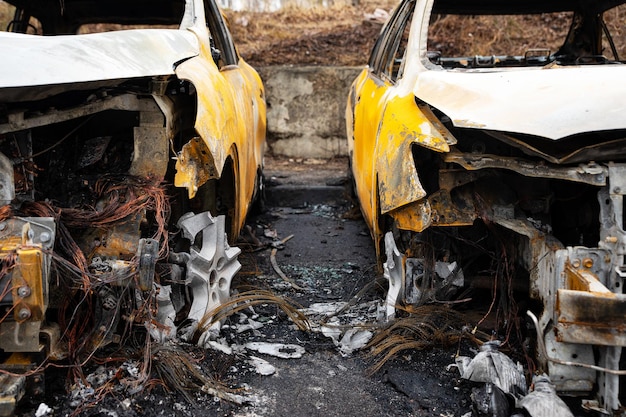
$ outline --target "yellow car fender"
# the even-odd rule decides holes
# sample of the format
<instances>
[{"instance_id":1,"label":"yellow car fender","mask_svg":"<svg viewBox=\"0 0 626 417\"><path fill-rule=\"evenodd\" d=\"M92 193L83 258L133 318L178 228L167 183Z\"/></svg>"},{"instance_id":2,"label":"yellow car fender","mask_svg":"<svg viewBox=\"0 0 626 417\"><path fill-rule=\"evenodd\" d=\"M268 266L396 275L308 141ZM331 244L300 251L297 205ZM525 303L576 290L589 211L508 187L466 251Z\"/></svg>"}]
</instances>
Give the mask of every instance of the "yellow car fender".
<instances>
[{"instance_id":1,"label":"yellow car fender","mask_svg":"<svg viewBox=\"0 0 626 417\"><path fill-rule=\"evenodd\" d=\"M378 136L376 169L380 202L380 213L384 214L426 197L426 192L421 185L411 149L414 144L442 153L450 151L449 142L451 135L442 125L436 126L433 122L434 117L430 116L429 109L417 105L413 93L405 96L390 98L387 102Z\"/></svg>"},{"instance_id":2,"label":"yellow car fender","mask_svg":"<svg viewBox=\"0 0 626 417\"><path fill-rule=\"evenodd\" d=\"M255 190L257 173L261 167L265 141L265 124L266 106L263 86L259 76L248 64L241 60L238 65L226 66L220 69L216 65L210 51L206 47L209 43L208 39L200 43L202 47L199 55L180 64L176 70L178 77L190 81L197 92L197 109L195 129L199 137L191 140L180 150L176 164L175 186L187 188L189 198L194 198L199 187L209 180L221 177L227 160L232 160L237 203L233 219L233 233L238 233L245 219L248 209L247 203L251 200ZM201 39L205 35L200 29L198 35ZM244 166L240 161L247 161Z\"/></svg>"}]
</instances>

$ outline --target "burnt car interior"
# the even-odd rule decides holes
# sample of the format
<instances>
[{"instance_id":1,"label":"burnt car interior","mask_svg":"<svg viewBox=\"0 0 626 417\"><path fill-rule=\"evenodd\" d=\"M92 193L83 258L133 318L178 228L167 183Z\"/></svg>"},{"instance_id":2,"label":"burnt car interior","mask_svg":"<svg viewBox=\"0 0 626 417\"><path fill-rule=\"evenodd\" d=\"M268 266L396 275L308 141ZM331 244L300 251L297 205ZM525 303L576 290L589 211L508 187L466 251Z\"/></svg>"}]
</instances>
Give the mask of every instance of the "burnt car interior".
<instances>
[{"instance_id":1,"label":"burnt car interior","mask_svg":"<svg viewBox=\"0 0 626 417\"><path fill-rule=\"evenodd\" d=\"M622 22L611 20L611 9L623 3L616 1L592 2L510 2L480 1L466 2L436 1L433 7L429 31L428 54L429 61L446 69L459 68L470 68L474 69L529 66L599 64L623 63L625 52L621 40L613 39L613 33L622 34ZM462 27L468 28L468 32L447 38L440 34L451 35L445 31L446 20L450 15L465 22ZM536 35L534 45L528 45L516 38L516 34L534 29Z\"/></svg>"},{"instance_id":2,"label":"burnt car interior","mask_svg":"<svg viewBox=\"0 0 626 417\"><path fill-rule=\"evenodd\" d=\"M94 23L129 25L179 25L182 20L185 8L185 0L167 1L137 1L127 2L118 0L110 1L92 1L72 0L59 2L47 0L19 0L9 2L16 7L14 18L6 31L47 35L76 34L79 28L83 25ZM37 27L30 22L31 17L36 18L42 28Z\"/></svg>"}]
</instances>

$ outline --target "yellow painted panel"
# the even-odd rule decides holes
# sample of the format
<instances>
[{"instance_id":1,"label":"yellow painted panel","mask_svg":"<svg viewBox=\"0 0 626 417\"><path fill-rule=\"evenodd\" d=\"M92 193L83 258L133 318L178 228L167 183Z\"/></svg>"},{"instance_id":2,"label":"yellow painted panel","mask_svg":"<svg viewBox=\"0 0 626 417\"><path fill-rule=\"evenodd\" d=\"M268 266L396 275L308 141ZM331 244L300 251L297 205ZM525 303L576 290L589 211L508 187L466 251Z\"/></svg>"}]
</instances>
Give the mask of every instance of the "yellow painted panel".
<instances>
[{"instance_id":1,"label":"yellow painted panel","mask_svg":"<svg viewBox=\"0 0 626 417\"><path fill-rule=\"evenodd\" d=\"M377 159L378 186L380 193L380 209L383 214L423 198L427 194L420 182L411 151L413 143L438 152L449 152L449 146L446 139L417 105L413 94L407 96L390 98L384 112L376 149Z\"/></svg>"}]
</instances>

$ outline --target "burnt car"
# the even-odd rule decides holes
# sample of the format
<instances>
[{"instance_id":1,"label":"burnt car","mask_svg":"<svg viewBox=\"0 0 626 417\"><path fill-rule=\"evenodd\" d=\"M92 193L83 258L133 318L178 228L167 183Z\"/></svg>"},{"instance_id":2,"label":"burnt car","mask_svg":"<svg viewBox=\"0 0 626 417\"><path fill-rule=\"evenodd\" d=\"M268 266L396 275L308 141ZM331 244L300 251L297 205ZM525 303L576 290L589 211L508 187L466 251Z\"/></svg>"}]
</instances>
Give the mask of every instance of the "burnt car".
<instances>
[{"instance_id":1,"label":"burnt car","mask_svg":"<svg viewBox=\"0 0 626 417\"><path fill-rule=\"evenodd\" d=\"M187 334L187 339L202 345L215 333L202 326L213 309L228 300L231 280L239 269L238 250L233 245L260 190L266 127L266 105L263 85L256 71L238 55L226 21L214 0L98 1L9 0L13 18L0 36L0 49L5 60L0 69L0 240L2 267L0 275L0 352L2 375L12 375L8 381L2 378L0 404L4 416L28 387L34 393L43 391L42 364L62 359L77 367L99 350L145 334L147 339L161 341Z\"/></svg>"},{"instance_id":2,"label":"burnt car","mask_svg":"<svg viewBox=\"0 0 626 417\"><path fill-rule=\"evenodd\" d=\"M613 414L621 410L620 379L625 373L621 352L626 343L626 297L623 293L626 249L623 196L626 192L626 78L624 27L626 8L623 1L500 1L402 0L383 27L367 64L351 87L346 112L349 157L356 194L375 243L380 264L389 283L386 302L388 317L398 314L396 306L444 302L462 308L484 308L481 323L492 322L492 331L510 342L515 334L535 368L546 371L560 393L588 399L587 405ZM533 343L521 343L527 336Z\"/></svg>"}]
</instances>

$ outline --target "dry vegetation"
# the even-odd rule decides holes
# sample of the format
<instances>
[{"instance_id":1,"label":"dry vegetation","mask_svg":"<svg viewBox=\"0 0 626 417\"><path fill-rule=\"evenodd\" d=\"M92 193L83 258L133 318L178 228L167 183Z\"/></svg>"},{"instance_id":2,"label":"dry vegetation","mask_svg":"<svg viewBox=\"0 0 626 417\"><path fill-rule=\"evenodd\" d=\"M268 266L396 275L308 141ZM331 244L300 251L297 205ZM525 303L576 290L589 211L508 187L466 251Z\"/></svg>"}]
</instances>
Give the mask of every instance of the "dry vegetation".
<instances>
[{"instance_id":1,"label":"dry vegetation","mask_svg":"<svg viewBox=\"0 0 626 417\"><path fill-rule=\"evenodd\" d=\"M390 12L399 0L359 0L356 5L338 1L327 7L318 6L309 8L290 6L274 12L257 12L225 10L235 42L241 55L253 66L280 65L365 65L383 22L367 18L378 9ZM535 48L546 48L553 52L559 48L568 29L570 18L567 13L555 13L536 16L499 16L495 18L482 16L461 18L450 16L440 19L431 35L429 49L451 54L472 55L499 55L512 54L523 55L525 51ZM613 36L622 60L626 57L626 8L623 4L620 8L605 13L605 21ZM13 16L7 3L0 0L0 27L4 29ZM610 58L609 45L604 42L605 51Z\"/></svg>"},{"instance_id":2,"label":"dry vegetation","mask_svg":"<svg viewBox=\"0 0 626 417\"><path fill-rule=\"evenodd\" d=\"M398 1L386 0L379 1L361 0L358 5L335 5L328 7L303 8L289 7L276 12L236 12L227 10L226 14L229 20L232 33L240 53L248 62L255 66L284 64L301 65L364 65L367 61L371 49L383 24L366 18L366 14L372 14L378 8L390 11Z\"/></svg>"},{"instance_id":3,"label":"dry vegetation","mask_svg":"<svg viewBox=\"0 0 626 417\"><path fill-rule=\"evenodd\" d=\"M7 26L12 19L13 17L13 8L3 1L0 0L0 30L2 31L6 30Z\"/></svg>"},{"instance_id":4,"label":"dry vegetation","mask_svg":"<svg viewBox=\"0 0 626 417\"><path fill-rule=\"evenodd\" d=\"M371 49L381 29L381 23L367 18L377 9L389 11L399 2L388 0L379 1L363 0L357 5L337 5L326 8L305 9L293 7L274 12L242 12L226 11L235 40L241 55L254 66L285 64L296 65L364 65L367 61ZM429 49L442 50L452 55L523 55L527 50L543 48L555 53L562 44L569 28L571 13L552 13L533 16L447 16L439 19L430 35ZM613 37L622 60L626 58L626 8L623 4L620 8L605 13L605 21ZM611 58L608 43L604 42L605 54Z\"/></svg>"}]
</instances>

